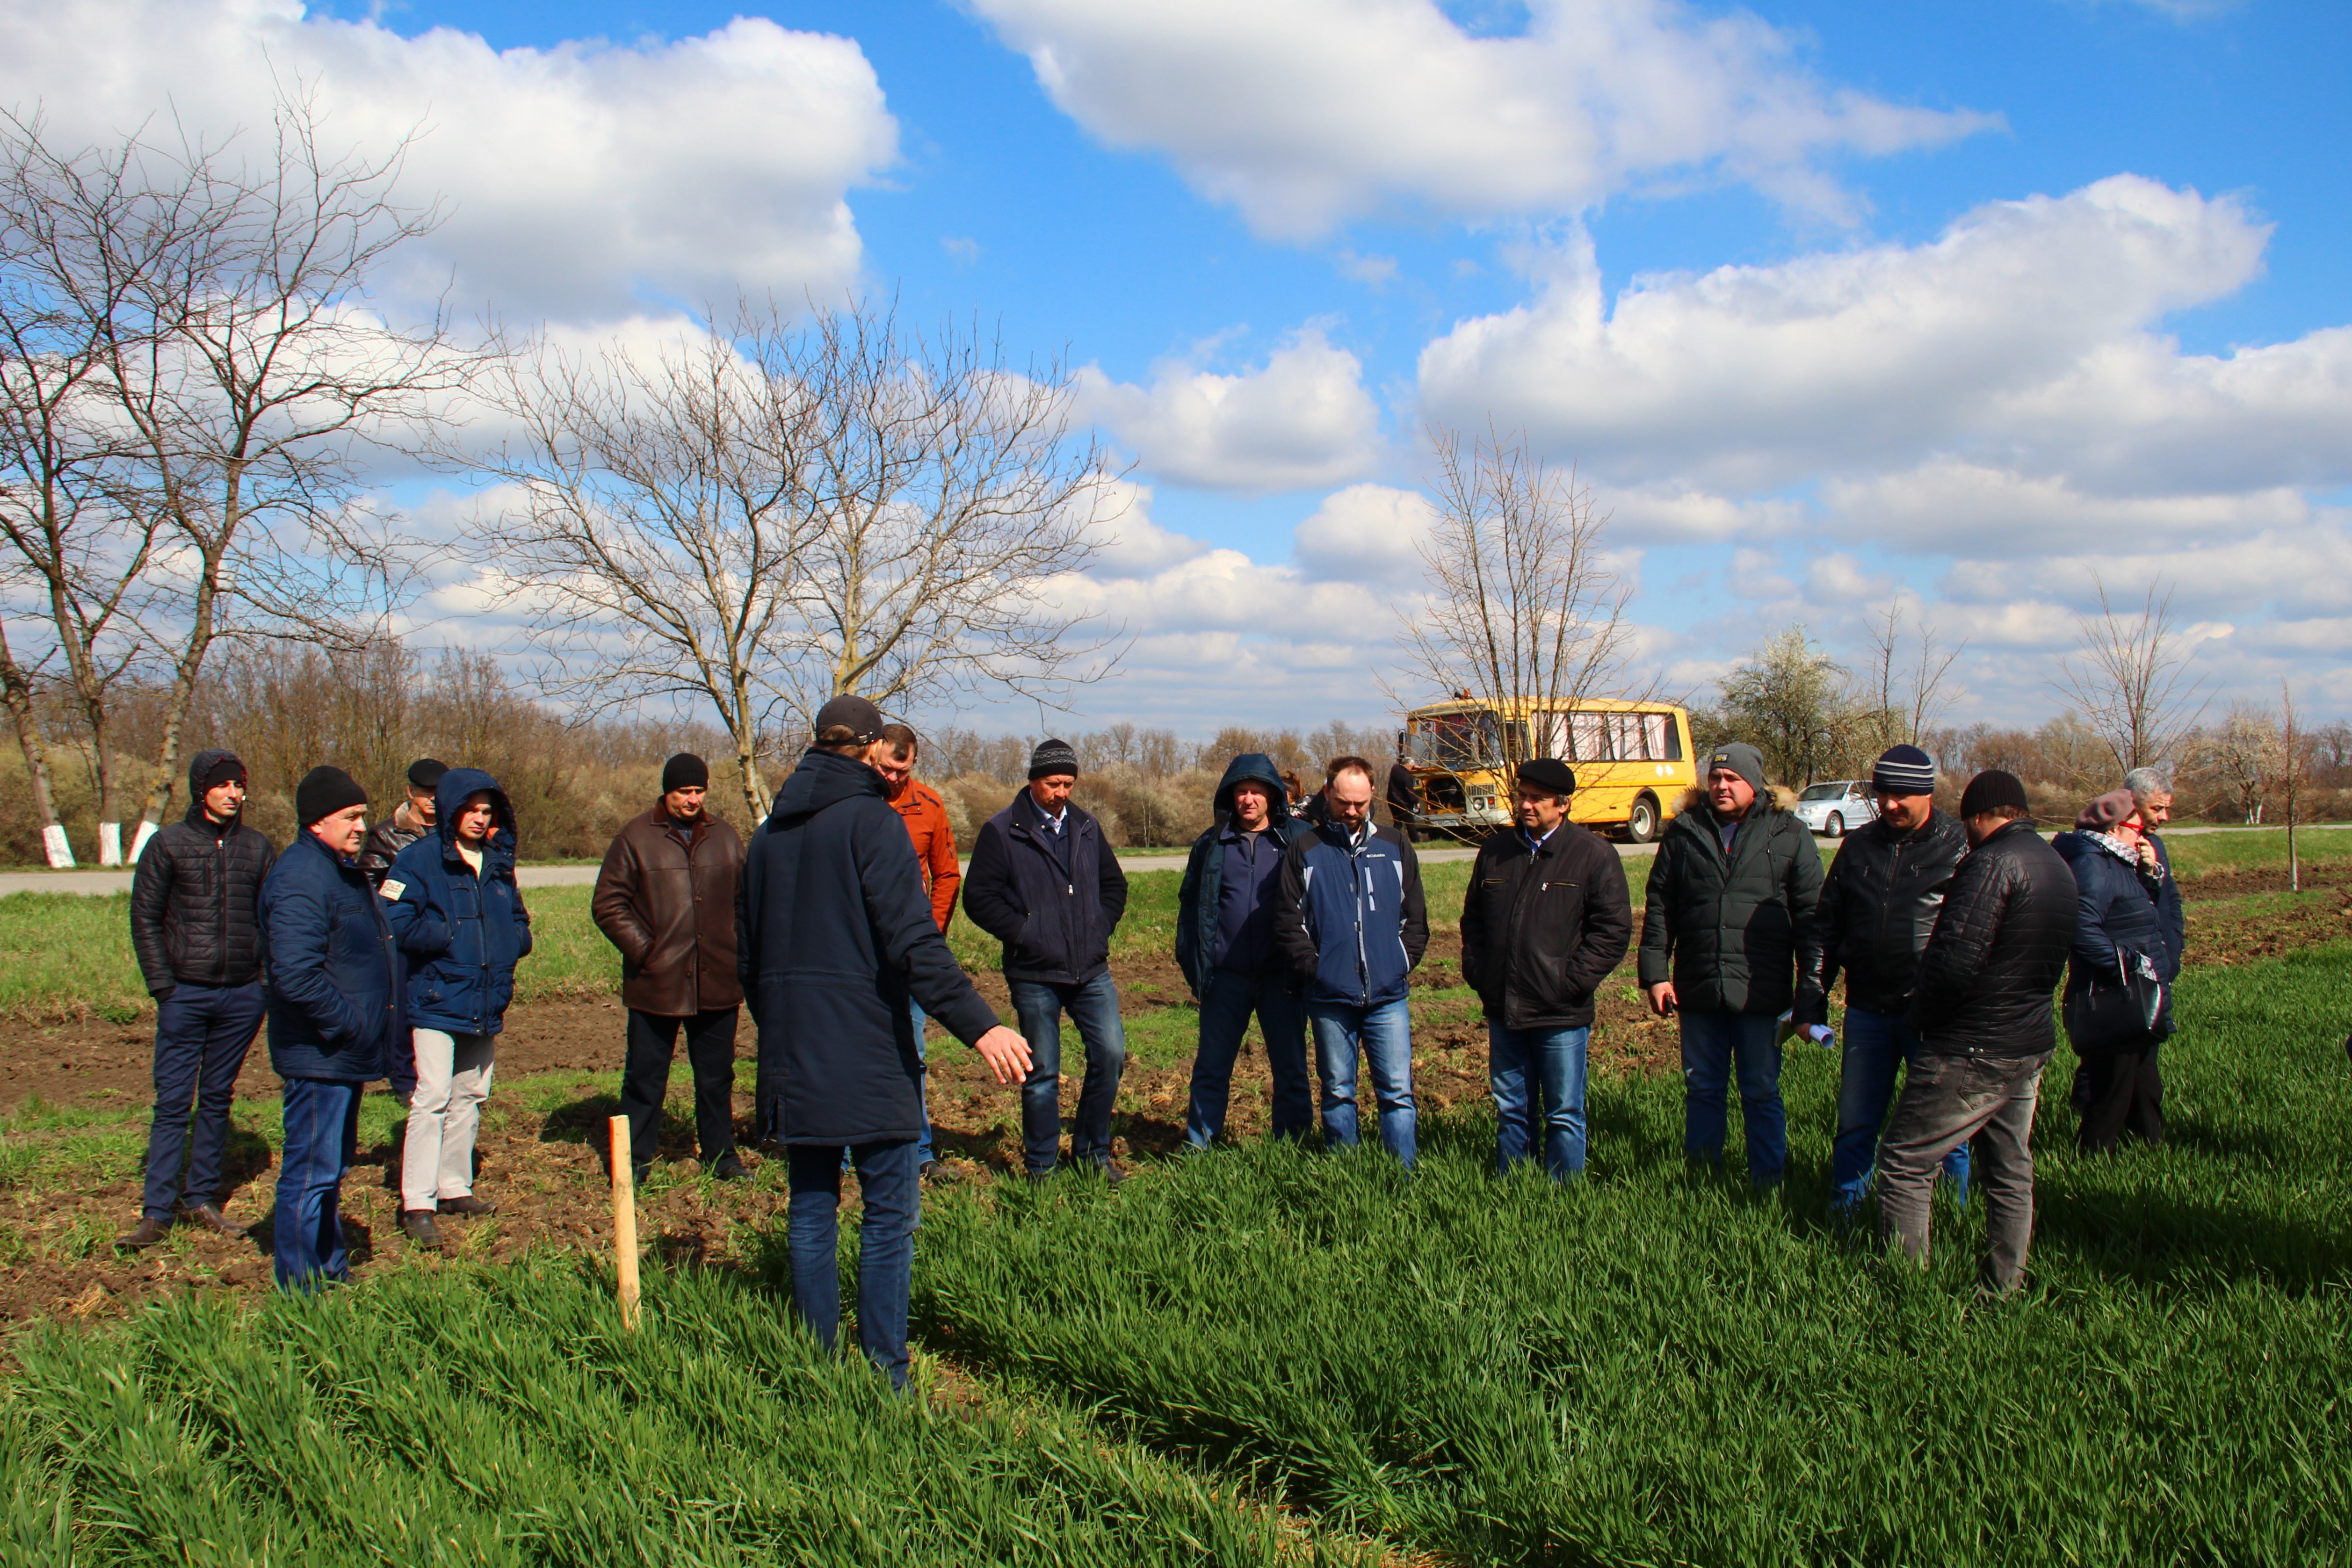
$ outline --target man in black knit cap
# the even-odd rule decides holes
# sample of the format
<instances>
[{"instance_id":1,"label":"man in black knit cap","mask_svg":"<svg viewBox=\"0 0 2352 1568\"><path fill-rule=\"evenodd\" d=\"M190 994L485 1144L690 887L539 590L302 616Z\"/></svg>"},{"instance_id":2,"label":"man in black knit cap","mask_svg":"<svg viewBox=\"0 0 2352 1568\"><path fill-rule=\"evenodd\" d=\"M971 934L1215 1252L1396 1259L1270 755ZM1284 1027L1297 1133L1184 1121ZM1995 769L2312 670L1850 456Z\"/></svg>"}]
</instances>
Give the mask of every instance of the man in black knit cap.
<instances>
[{"instance_id":1,"label":"man in black knit cap","mask_svg":"<svg viewBox=\"0 0 2352 1568\"><path fill-rule=\"evenodd\" d=\"M1931 1185L1939 1163L1954 1149L1976 1138L1977 1180L1987 1196L1987 1251L1981 1282L1990 1294L2013 1293L2023 1278L2033 1218L2033 1171L2030 1137L2042 1072L2056 1043L2052 995L2063 974L2074 934L2079 894L2065 861L2033 829L2022 784L2011 774L1990 769L1977 775L1964 790L1959 813L1971 849L1954 874L1919 965L1907 1021L1920 1043L1878 1155L1883 1236L1923 1266L1928 1258Z\"/></svg>"},{"instance_id":2,"label":"man in black knit cap","mask_svg":"<svg viewBox=\"0 0 2352 1568\"><path fill-rule=\"evenodd\" d=\"M276 856L269 838L241 821L247 775L242 761L226 750L206 749L195 755L189 770L191 802L184 821L164 827L146 844L136 863L131 908L133 946L146 987L157 1003L154 1115L150 1137L141 1224L118 1244L129 1250L162 1241L178 1212L212 1229L236 1238L245 1231L223 1214L220 1190L233 1091L264 1013L258 894ZM181 1188L181 1155L192 1141L186 1187ZM194 1100L194 1139L190 1140L190 1100Z\"/></svg>"},{"instance_id":3,"label":"man in black knit cap","mask_svg":"<svg viewBox=\"0 0 2352 1568\"><path fill-rule=\"evenodd\" d=\"M738 964L736 902L746 850L735 829L706 810L709 769L698 756L683 752L667 759L655 807L625 823L608 849L592 897L592 917L624 959L623 1000L629 1012L620 1103L631 1124L632 1159L642 1176L657 1153L667 1085L681 1028L695 1083L697 1144L704 1171L722 1181L745 1174L736 1150L732 1103L736 1040L742 990Z\"/></svg>"},{"instance_id":4,"label":"man in black knit cap","mask_svg":"<svg viewBox=\"0 0 2352 1568\"><path fill-rule=\"evenodd\" d=\"M273 1270L281 1289L308 1291L345 1280L349 1271L339 1210L340 1187L355 1154L361 1097L367 1082L384 1075L395 1019L396 946L379 895L357 863L365 831L367 793L346 771L323 765L306 774L295 791L299 831L263 883L257 908L267 952L268 1039L272 1067L282 1082L284 1134L273 1222Z\"/></svg>"},{"instance_id":5,"label":"man in black knit cap","mask_svg":"<svg viewBox=\"0 0 2352 1568\"><path fill-rule=\"evenodd\" d=\"M1110 1123L1126 1053L1118 993L1108 966L1108 942L1128 902L1127 882L1095 819L1069 800L1078 768L1075 749L1060 739L1046 739L1033 752L1027 787L978 831L964 886L965 907L974 923L1003 944L1003 969L1033 1064L1023 1086L1024 1155L1028 1177L1039 1183L1053 1176L1059 1155L1060 1019L1066 1011L1078 1030L1087 1057L1085 1076L1071 1127L1072 1166L1119 1180L1124 1174L1112 1159Z\"/></svg>"}]
</instances>

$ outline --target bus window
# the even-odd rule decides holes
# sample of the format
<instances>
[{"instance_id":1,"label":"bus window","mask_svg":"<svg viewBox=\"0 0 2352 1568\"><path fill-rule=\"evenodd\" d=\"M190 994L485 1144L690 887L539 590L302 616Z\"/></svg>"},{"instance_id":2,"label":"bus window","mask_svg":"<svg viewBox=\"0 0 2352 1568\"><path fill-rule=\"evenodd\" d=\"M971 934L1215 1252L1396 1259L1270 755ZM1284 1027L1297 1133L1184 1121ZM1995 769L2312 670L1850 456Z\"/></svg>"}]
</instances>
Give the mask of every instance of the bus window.
<instances>
[{"instance_id":1,"label":"bus window","mask_svg":"<svg viewBox=\"0 0 2352 1568\"><path fill-rule=\"evenodd\" d=\"M1572 761L1595 762L1613 760L1614 756L1611 742L1609 721L1611 716L1605 713L1587 711L1575 713L1570 716L1573 744Z\"/></svg>"},{"instance_id":2,"label":"bus window","mask_svg":"<svg viewBox=\"0 0 2352 1568\"><path fill-rule=\"evenodd\" d=\"M1433 716L1414 721L1411 733L1412 760L1423 765L1453 769L1472 768L1490 764L1499 752L1496 721L1491 714L1467 713Z\"/></svg>"},{"instance_id":3,"label":"bus window","mask_svg":"<svg viewBox=\"0 0 2352 1568\"><path fill-rule=\"evenodd\" d=\"M1673 713L1648 716L1663 731L1664 746L1655 754L1659 759L1668 761L1680 761L1684 759L1681 727Z\"/></svg>"}]
</instances>

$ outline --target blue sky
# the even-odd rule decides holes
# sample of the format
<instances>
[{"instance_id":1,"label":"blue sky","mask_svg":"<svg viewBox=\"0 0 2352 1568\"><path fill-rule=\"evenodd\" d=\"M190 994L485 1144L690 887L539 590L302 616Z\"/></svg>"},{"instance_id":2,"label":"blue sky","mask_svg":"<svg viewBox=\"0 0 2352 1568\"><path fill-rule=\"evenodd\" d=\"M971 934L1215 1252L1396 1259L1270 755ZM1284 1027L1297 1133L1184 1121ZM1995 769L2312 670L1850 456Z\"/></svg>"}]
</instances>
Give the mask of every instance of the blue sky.
<instances>
[{"instance_id":1,"label":"blue sky","mask_svg":"<svg viewBox=\"0 0 2352 1568\"><path fill-rule=\"evenodd\" d=\"M2352 141L2352 29L2340 5L2077 0L1675 5L1657 0L877 0L770 6L115 3L0 6L0 94L43 94L94 48L130 57L74 115L125 117L167 96L195 119L257 118L270 60L309 75L356 126L427 119L441 141L418 162L459 204L442 259L511 316L590 335L658 318L726 287L898 290L910 311L1000 320L1012 350L1088 366L1086 402L1142 486L1122 542L1076 591L1138 635L1125 674L1085 695L1076 724L1125 716L1205 734L1226 716L1306 725L1381 716L1395 603L1409 603L1425 417L1517 427L1591 481L1637 598L1646 666L1694 694L1766 632L1797 620L1849 655L1873 607L1894 601L1969 647L1955 719L2039 720L2095 567L2125 590L2170 585L2216 701L2273 695L2283 677L2325 716L2352 712L2352 306L2342 152ZM434 634L496 642L445 604ZM530 183L582 193L539 217Z\"/></svg>"}]
</instances>

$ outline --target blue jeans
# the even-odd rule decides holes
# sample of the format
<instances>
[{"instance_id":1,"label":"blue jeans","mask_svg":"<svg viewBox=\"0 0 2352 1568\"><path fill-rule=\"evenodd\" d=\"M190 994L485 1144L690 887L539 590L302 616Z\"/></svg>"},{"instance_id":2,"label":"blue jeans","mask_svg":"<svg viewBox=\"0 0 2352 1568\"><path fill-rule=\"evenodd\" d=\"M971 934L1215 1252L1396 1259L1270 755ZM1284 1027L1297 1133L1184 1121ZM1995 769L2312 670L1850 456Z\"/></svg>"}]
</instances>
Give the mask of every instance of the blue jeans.
<instances>
[{"instance_id":1,"label":"blue jeans","mask_svg":"<svg viewBox=\"0 0 2352 1568\"><path fill-rule=\"evenodd\" d=\"M1253 1011L1261 1024L1273 1084L1272 1131L1276 1137L1303 1137L1314 1117L1307 1060L1305 1018L1297 979L1278 966L1256 976L1218 968L1206 976L1200 997L1199 1046L1191 1082L1186 1141L1193 1148L1208 1148L1224 1129L1233 1071Z\"/></svg>"},{"instance_id":2,"label":"blue jeans","mask_svg":"<svg viewBox=\"0 0 2352 1568\"><path fill-rule=\"evenodd\" d=\"M339 1188L353 1157L364 1081L289 1079L283 1082L284 1140L273 1220L273 1269L281 1289L306 1291L347 1279L349 1270L339 1212Z\"/></svg>"},{"instance_id":3,"label":"blue jeans","mask_svg":"<svg viewBox=\"0 0 2352 1568\"><path fill-rule=\"evenodd\" d=\"M155 1103L148 1147L142 1207L142 1217L169 1221L183 1193L190 1206L218 1202L234 1088L266 1009L262 987L257 980L237 987L215 987L181 983L158 1005L154 1069ZM184 1149L189 1154L185 1187L181 1186L180 1168ZM193 1140L190 1136L190 1102L194 1105Z\"/></svg>"},{"instance_id":4,"label":"blue jeans","mask_svg":"<svg viewBox=\"0 0 2352 1568\"><path fill-rule=\"evenodd\" d=\"M1849 1007L1844 1015L1845 1037L1841 1069L1837 1129L1832 1162L1832 1204L1834 1208L1850 1208L1862 1203L1874 1176L1878 1138L1895 1093L1897 1068L1916 1061L1921 1046L1901 1014L1877 1012ZM1940 1171L1958 1202L1966 1202L1969 1170L1969 1146L1963 1141L1941 1160Z\"/></svg>"},{"instance_id":5,"label":"blue jeans","mask_svg":"<svg viewBox=\"0 0 2352 1568\"><path fill-rule=\"evenodd\" d=\"M1783 1177L1786 1161L1785 1110L1779 1085L1781 1060L1777 1018L1767 1014L1685 1011L1681 1015L1680 1038L1685 1092L1685 1155L1720 1166L1727 1134L1727 1093L1733 1065L1737 1065L1750 1179L1758 1186L1776 1186Z\"/></svg>"},{"instance_id":6,"label":"blue jeans","mask_svg":"<svg viewBox=\"0 0 2352 1568\"><path fill-rule=\"evenodd\" d=\"M857 1285L857 1316L861 1348L874 1366L888 1375L895 1389L905 1387L909 1362L908 1326L914 1234L919 1220L920 1185L915 1139L849 1145L846 1151L859 1177L863 1207ZM838 1256L838 1226L843 1145L789 1145L789 1243L795 1311L821 1343L830 1351L837 1341L841 1303Z\"/></svg>"},{"instance_id":7,"label":"blue jeans","mask_svg":"<svg viewBox=\"0 0 2352 1568\"><path fill-rule=\"evenodd\" d=\"M1369 1009L1329 1003L1309 1003L1307 1010L1313 1027L1321 1086L1322 1121L1327 1145L1353 1148L1359 1142L1357 1094L1358 1053L1360 1047L1372 1080L1382 1144L1410 1168L1417 1157L1417 1110L1411 1081L1411 1037L1408 1002L1401 1000Z\"/></svg>"},{"instance_id":8,"label":"blue jeans","mask_svg":"<svg viewBox=\"0 0 2352 1568\"><path fill-rule=\"evenodd\" d=\"M1022 1088L1025 1164L1032 1175L1052 1172L1057 1163L1060 1135L1059 1088L1061 1048L1060 1019L1066 1009L1078 1030L1086 1051L1085 1077L1072 1124L1072 1163L1108 1164L1111 1152L1110 1123L1126 1056L1117 989L1108 972L1080 985L1013 980L1007 986L1034 1062Z\"/></svg>"},{"instance_id":9,"label":"blue jeans","mask_svg":"<svg viewBox=\"0 0 2352 1568\"><path fill-rule=\"evenodd\" d=\"M1532 1156L1540 1108L1545 1167L1554 1179L1564 1182L1584 1171L1589 1136L1585 1109L1590 1027L1512 1030L1490 1021L1490 1085L1498 1120L1498 1172L1507 1174L1513 1166Z\"/></svg>"}]
</instances>

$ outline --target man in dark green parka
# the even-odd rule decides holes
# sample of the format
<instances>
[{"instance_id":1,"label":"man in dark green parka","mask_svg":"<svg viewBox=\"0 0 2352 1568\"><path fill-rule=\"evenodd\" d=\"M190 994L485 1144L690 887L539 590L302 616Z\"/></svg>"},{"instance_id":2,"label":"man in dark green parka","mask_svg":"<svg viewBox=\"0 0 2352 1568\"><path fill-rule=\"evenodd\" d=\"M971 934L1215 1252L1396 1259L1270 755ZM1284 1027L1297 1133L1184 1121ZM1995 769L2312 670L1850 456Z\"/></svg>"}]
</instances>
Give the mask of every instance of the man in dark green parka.
<instances>
[{"instance_id":1,"label":"man in dark green parka","mask_svg":"<svg viewBox=\"0 0 2352 1568\"><path fill-rule=\"evenodd\" d=\"M1821 941L1816 910L1825 877L1811 833L1767 790L1762 755L1751 745L1733 742L1709 754L1704 793L1688 799L1663 838L1648 880L1638 975L1652 1009L1661 1016L1678 1015L1685 1088L1685 1154L1719 1166L1727 1132L1727 1098L1731 1069L1738 1068L1750 1178L1759 1187L1779 1183L1786 1163L1785 1111L1779 1088L1780 1017L1818 1018Z\"/></svg>"}]
</instances>

